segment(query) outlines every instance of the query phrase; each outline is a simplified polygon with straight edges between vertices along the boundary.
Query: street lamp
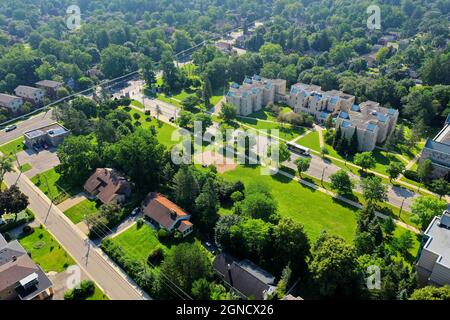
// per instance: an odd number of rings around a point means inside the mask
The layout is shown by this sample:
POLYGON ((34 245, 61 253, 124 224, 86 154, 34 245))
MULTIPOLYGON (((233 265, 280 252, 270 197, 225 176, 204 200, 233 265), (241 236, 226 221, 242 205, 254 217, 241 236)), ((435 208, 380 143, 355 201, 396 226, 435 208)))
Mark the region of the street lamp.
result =
POLYGON ((403 207, 404 203, 406 199, 406 197, 404 197, 402 201, 399 213, 399 220, 400 220, 403 207))
POLYGON ((325 170, 329 167, 327 166, 326 165, 323 169, 321 179, 321 184, 323 187, 323 182, 325 170))

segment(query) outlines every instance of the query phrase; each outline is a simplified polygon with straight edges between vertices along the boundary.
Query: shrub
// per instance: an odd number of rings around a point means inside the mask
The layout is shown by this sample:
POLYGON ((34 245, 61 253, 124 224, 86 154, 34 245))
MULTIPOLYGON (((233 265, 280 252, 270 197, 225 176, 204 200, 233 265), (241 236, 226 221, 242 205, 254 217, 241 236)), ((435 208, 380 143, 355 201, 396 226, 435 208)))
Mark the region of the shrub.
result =
POLYGON ((236 191, 232 193, 230 197, 233 202, 237 202, 243 200, 244 196, 242 192, 238 191, 236 191))
POLYGON ((5 232, 3 236, 4 236, 4 238, 7 242, 11 241, 12 238, 9 232, 5 232))
POLYGON ((88 297, 93 295, 95 291, 95 286, 93 281, 88 280, 84 280, 75 288, 71 290, 66 291, 64 295, 64 299, 67 300, 83 300, 87 298, 88 297))
POLYGON ((168 231, 165 229, 162 228, 158 230, 157 234, 158 238, 160 241, 167 240, 167 239, 169 235, 168 231))
POLYGON ((141 219, 138 219, 136 223, 137 225, 137 227, 138 229, 142 227, 144 223, 144 219, 143 218, 139 218, 141 219))
POLYGON ((417 172, 410 170, 405 170, 403 174, 406 178, 417 182, 420 182, 419 176, 418 176, 417 172))
POLYGON ((23 227, 22 230, 23 234, 25 235, 29 235, 33 233, 34 231, 35 230, 28 225, 27 225, 23 227))
POLYGON ((164 258, 164 252, 162 248, 163 247, 157 246, 149 255, 147 261, 148 261, 150 265, 159 265, 162 261, 164 258))
POLYGON ((139 120, 140 119, 140 115, 137 113, 133 113, 133 117, 135 120, 139 120))

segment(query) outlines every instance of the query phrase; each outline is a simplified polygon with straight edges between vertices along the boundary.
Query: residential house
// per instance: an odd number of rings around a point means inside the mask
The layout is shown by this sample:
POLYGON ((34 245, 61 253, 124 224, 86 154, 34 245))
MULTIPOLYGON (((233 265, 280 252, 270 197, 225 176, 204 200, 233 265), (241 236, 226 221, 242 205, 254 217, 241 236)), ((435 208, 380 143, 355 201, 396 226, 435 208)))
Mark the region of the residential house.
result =
POLYGON ((0 107, 3 107, 9 110, 10 112, 15 113, 19 112, 23 104, 23 102, 22 98, 16 96, 5 94, 0 94, 0 107))
POLYGON ((420 163, 427 159, 431 160, 433 165, 432 178, 441 178, 443 177, 450 181, 450 114, 446 120, 443 129, 432 139, 427 139, 418 162, 420 163))
POLYGON ((419 280, 423 286, 428 284, 440 286, 450 284, 450 211, 446 211, 440 216, 436 216, 430 224, 424 233, 425 243, 421 251, 416 267, 419 278, 419 280))
POLYGON ((123 203, 131 196, 131 185, 127 179, 116 170, 108 168, 98 168, 88 179, 84 185, 84 189, 92 198, 96 198, 104 204, 107 204, 112 202, 123 203))
POLYGON ((43 80, 36 83, 36 85, 37 88, 43 89, 46 91, 47 95, 53 98, 56 98, 57 91, 61 88, 63 87, 63 83, 55 81, 49 80, 43 80))
POLYGON ((193 224, 189 221, 191 216, 181 208, 159 193, 153 192, 146 197, 143 203, 143 208, 144 216, 157 227, 165 229, 169 232, 179 231, 184 237, 190 234, 193 230, 193 224))
POLYGON ((252 262, 246 259, 241 261, 225 253, 221 253, 216 256, 213 263, 213 267, 215 271, 228 286, 237 294, 243 298, 249 299, 264 300, 268 299, 275 291, 276 287, 275 281, 275 277, 252 262))
POLYGON ((231 43, 223 41, 219 41, 215 43, 215 47, 219 50, 224 53, 231 53, 232 49, 232 47, 231 43))
POLYGON ((39 148, 45 145, 53 147, 56 147, 63 142, 66 137, 70 135, 70 131, 64 127, 57 123, 52 124, 44 127, 39 128, 29 131, 24 134, 25 144, 28 148, 32 148, 36 147, 39 148))
POLYGON ((40 105, 44 103, 45 91, 44 89, 27 86, 21 85, 20 85, 14 90, 16 95, 16 96, 20 97, 34 105, 40 105))
POLYGON ((41 268, 35 264, 24 249, 17 240, 12 241, 8 243, 0 233, 0 300, 42 300, 52 296, 53 292, 52 283, 41 268))

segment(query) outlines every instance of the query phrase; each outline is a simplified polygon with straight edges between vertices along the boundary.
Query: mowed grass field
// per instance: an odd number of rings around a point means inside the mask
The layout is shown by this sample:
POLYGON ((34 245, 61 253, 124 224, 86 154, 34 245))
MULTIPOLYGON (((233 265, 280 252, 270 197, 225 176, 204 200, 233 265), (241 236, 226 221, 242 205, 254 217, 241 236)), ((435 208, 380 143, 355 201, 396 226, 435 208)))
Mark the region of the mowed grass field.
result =
POLYGON ((5 144, 0 146, 0 152, 1 152, 5 155, 14 155, 24 150, 25 148, 24 141, 23 137, 20 137, 5 144))
POLYGON ((224 173, 224 177, 232 181, 240 180, 247 186, 252 183, 259 184, 263 184, 269 187, 278 204, 279 213, 283 216, 289 217, 303 225, 311 241, 315 241, 320 234, 322 230, 327 230, 329 233, 339 235, 349 242, 353 240, 356 227, 356 215, 357 209, 340 203, 336 201, 328 195, 304 186, 297 182, 279 174, 272 176, 260 174, 260 167, 252 166, 238 166, 235 170, 224 173))
POLYGON ((57 272, 62 272, 69 266, 76 264, 75 262, 56 240, 52 237, 50 233, 43 228, 35 228, 33 233, 19 239, 19 241, 26 251, 30 253, 32 259, 36 263, 46 272, 54 271, 57 272))
POLYGON ((97 202, 92 200, 86 199, 65 211, 64 214, 75 224, 76 224, 84 220, 85 218, 98 212, 99 206, 97 202))
POLYGON ((145 223, 139 229, 136 224, 117 236, 113 238, 113 241, 121 247, 126 253, 130 257, 145 262, 150 252, 154 249, 159 245, 163 247, 163 249, 168 250, 166 246, 162 245, 158 239, 156 231, 145 223))

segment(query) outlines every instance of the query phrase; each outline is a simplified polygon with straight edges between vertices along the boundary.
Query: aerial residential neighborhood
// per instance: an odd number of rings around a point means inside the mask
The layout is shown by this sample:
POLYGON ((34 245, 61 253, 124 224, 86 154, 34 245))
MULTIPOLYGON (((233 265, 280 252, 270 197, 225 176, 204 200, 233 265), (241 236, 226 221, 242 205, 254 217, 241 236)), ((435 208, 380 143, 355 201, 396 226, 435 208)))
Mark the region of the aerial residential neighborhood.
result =
MULTIPOLYGON (((334 300, 361 301, 450 300, 450 37, 448 1, 403 0, 374 3, 367 1, 168 1, 32 1, 0 3, 0 249, 0 305, 21 300, 109 300, 108 306, 119 300, 138 300, 156 307, 159 300, 170 300, 174 310, 183 302, 181 314, 188 315, 189 301, 220 301, 225 306, 277 306, 279 311, 316 300, 324 304, 334 300)), ((206 305, 191 312, 206 312, 206 305)))

